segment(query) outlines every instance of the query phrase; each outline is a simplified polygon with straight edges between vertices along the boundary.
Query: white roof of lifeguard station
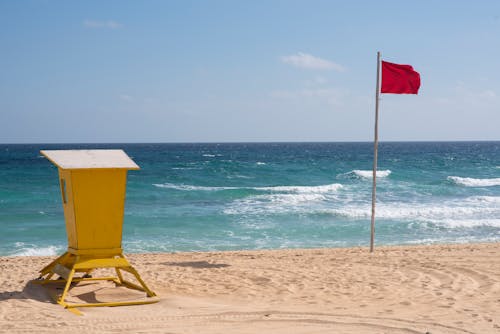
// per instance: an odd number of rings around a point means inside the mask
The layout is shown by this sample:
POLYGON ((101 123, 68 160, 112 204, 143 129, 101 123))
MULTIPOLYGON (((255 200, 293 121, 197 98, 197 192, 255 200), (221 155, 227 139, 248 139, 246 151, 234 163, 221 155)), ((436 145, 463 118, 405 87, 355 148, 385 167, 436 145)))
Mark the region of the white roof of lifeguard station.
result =
POLYGON ((102 169, 106 168, 129 169, 137 170, 141 168, 121 149, 96 149, 92 150, 42 150, 40 152, 61 169, 102 169))

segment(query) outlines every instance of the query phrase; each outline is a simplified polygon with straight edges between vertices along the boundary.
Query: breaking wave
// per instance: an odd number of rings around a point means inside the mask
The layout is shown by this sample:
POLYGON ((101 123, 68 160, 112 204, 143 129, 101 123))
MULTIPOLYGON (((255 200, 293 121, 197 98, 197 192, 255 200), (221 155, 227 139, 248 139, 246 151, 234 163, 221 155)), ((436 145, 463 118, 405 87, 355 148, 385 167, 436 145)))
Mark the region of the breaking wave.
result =
POLYGON ((500 178, 488 178, 484 179, 457 177, 459 176, 448 176, 447 179, 452 182, 458 185, 469 187, 483 187, 500 186, 500 178))
MULTIPOLYGON (((351 178, 370 179, 373 177, 373 171, 371 170, 353 170, 349 172, 341 175, 342 176, 351 178)), ((378 178, 384 178, 389 176, 392 172, 391 170, 377 170, 376 174, 378 178)))

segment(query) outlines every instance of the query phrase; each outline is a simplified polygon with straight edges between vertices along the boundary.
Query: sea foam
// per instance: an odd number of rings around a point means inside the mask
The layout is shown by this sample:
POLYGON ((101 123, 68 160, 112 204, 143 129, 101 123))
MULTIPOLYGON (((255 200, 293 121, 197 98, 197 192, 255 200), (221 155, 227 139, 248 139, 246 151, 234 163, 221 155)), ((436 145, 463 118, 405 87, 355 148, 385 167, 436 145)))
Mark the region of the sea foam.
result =
POLYGON ((335 183, 335 184, 322 185, 316 186, 285 186, 263 187, 255 187, 251 189, 258 190, 268 191, 275 192, 281 192, 302 193, 300 194, 309 193, 324 193, 335 192, 344 187, 340 184, 335 183))
POLYGON ((153 186, 160 188, 172 189, 176 190, 185 191, 213 191, 232 190, 236 190, 241 189, 243 188, 235 187, 222 187, 200 186, 180 184, 179 184, 166 183, 162 184, 153 184, 153 186))
POLYGON ((500 178, 489 178, 481 179, 464 177, 452 176, 448 176, 447 179, 458 185, 469 187, 483 187, 500 186, 500 178))
POLYGON ((164 188, 177 190, 184 191, 213 191, 236 190, 250 190, 271 192, 288 193, 297 193, 301 194, 314 193, 324 193, 335 192, 342 188, 342 185, 337 183, 333 184, 313 186, 282 186, 260 187, 239 187, 209 186, 199 186, 180 184, 165 183, 163 184, 153 184, 153 186, 160 188, 164 188))
POLYGON ((337 191, 343 187, 341 184, 328 184, 330 185, 310 186, 287 186, 265 187, 256 187, 251 189, 259 191, 263 191, 268 193, 255 195, 236 200, 231 203, 223 210, 224 214, 233 215, 249 214, 249 215, 272 214, 301 213, 307 213, 314 207, 321 205, 336 197, 337 191))
MULTIPOLYGON (((371 170, 352 170, 352 171, 339 175, 342 176, 352 178, 371 179, 373 176, 373 171, 371 170)), ((392 172, 391 170, 377 170, 376 174, 378 178, 384 178, 389 176, 392 172)))
MULTIPOLYGON (((500 227, 500 219, 496 218, 500 215, 500 197, 490 196, 473 196, 459 200, 451 200, 440 203, 378 203, 376 210, 376 218, 385 220, 405 222, 429 223, 448 228, 470 228, 480 226, 500 227)), ((320 210, 324 213, 344 217, 350 219, 369 219, 371 216, 371 206, 367 203, 361 203, 355 205, 351 204, 343 206, 339 208, 326 209, 320 210)))
POLYGON ((55 246, 40 247, 30 246, 25 246, 18 250, 12 255, 15 256, 53 256, 58 254, 62 249, 61 247, 55 246))
POLYGON ((227 206, 223 211, 224 214, 229 215, 255 215, 270 214, 274 215, 278 214, 305 213, 310 212, 312 204, 322 204, 327 199, 324 195, 316 193, 302 194, 279 194, 275 194, 257 195, 242 199, 236 200, 227 206))

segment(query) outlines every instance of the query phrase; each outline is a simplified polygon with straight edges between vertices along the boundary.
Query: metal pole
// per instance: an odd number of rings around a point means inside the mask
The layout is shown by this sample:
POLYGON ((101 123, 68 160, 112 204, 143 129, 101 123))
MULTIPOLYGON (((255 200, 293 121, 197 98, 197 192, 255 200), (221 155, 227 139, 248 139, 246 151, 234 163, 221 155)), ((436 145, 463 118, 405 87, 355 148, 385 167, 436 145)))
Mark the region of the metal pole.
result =
POLYGON ((371 227, 370 250, 371 254, 374 250, 375 221, 376 192, 376 174, 377 170, 378 148, 378 123, 380 86, 380 59, 381 57, 380 52, 377 52, 377 70, 376 93, 375 116, 374 143, 373 171, 372 201, 371 214, 371 227))

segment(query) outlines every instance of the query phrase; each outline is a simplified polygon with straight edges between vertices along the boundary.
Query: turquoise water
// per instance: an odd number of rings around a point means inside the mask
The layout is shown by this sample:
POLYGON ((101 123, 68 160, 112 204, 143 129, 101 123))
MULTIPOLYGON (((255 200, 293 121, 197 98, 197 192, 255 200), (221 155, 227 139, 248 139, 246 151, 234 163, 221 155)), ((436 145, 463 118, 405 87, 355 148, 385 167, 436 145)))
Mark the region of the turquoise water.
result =
MULTIPOLYGON (((56 167, 38 153, 40 149, 59 149, 122 148, 141 166, 141 171, 129 171, 124 225, 123 246, 126 252, 194 251, 277 248, 365 246, 369 244, 371 195, 372 143, 271 143, 267 144, 144 144, 0 145, 0 255, 55 255, 65 250, 67 242, 56 167)), ((446 143, 381 143, 379 151, 379 173, 377 195, 376 245, 500 241, 500 142, 450 142, 446 143)))

